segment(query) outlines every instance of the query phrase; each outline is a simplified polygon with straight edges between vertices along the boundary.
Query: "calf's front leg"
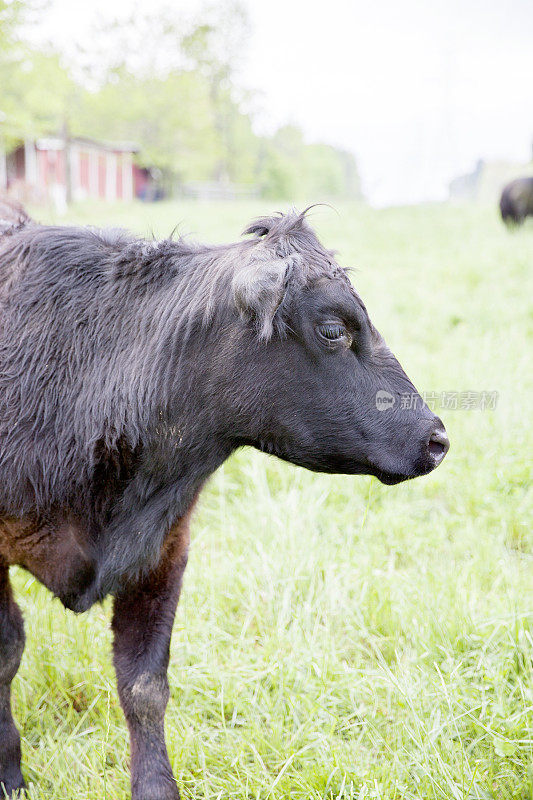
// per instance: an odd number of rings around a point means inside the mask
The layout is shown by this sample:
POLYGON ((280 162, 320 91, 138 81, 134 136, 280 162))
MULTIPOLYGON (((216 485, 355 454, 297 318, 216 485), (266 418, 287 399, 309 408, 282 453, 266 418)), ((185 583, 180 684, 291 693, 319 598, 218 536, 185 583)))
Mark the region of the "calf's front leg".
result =
POLYGON ((0 557, 0 798, 9 797, 26 787, 21 771, 21 758, 20 737, 11 714, 10 686, 19 666, 23 651, 25 641, 22 615, 13 597, 9 579, 8 564, 0 557))
POLYGON ((132 800, 179 800, 180 795, 171 768, 167 752, 164 733, 164 715, 169 696, 167 673, 172 628, 186 562, 189 539, 188 519, 183 519, 170 531, 159 566, 147 577, 115 598, 112 627, 114 632, 114 662, 117 678, 119 696, 130 732, 132 800))

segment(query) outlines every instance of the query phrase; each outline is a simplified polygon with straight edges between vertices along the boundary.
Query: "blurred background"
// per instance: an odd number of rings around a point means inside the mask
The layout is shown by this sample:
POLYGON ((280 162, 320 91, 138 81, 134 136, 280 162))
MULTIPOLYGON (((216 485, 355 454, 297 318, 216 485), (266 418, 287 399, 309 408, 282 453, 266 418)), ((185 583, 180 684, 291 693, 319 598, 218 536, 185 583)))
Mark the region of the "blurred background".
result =
POLYGON ((512 177, 533 173, 533 58, 531 44, 533 5, 527 0, 511 0, 507 3, 450 0, 427 3, 409 0, 400 5, 391 0, 372 5, 350 0, 330 0, 327 7, 248 0, 215 3, 120 0, 80 3, 69 0, 0 0, 0 187, 28 202, 53 202, 58 211, 70 202, 91 198, 113 200, 153 200, 178 196, 203 199, 270 198, 295 202, 360 198, 377 207, 449 199, 494 202, 503 184, 512 177))
MULTIPOLYGON (((209 242, 234 240, 253 216, 328 200, 334 208, 313 208, 308 219, 349 272, 375 323, 424 397, 446 424, 452 449, 432 475, 389 488, 372 478, 313 474, 246 448, 227 461, 208 483, 193 521, 191 553, 173 635, 167 732, 171 762, 184 800, 531 800, 533 796, 533 378, 530 355, 533 338, 533 218, 509 229, 501 221, 497 202, 506 181, 533 174, 533 5, 530 0, 459 0, 298 3, 250 0, 216 3, 115 0, 0 0, 0 191, 24 202, 38 221, 123 226, 143 235, 168 236, 175 228, 209 242)), ((26 619, 27 645, 13 693, 31 799, 128 800, 128 743, 110 659, 110 600, 79 618, 63 610, 33 578, 14 568, 15 592, 26 619)))

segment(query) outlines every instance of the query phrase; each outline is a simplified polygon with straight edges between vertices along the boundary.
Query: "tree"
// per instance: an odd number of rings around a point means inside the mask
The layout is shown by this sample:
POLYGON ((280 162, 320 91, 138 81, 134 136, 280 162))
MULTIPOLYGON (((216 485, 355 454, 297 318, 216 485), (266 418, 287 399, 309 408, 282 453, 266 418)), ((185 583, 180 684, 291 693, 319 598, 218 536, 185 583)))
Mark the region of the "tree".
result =
POLYGON ((29 46, 26 40, 27 27, 35 22, 35 16, 44 6, 34 0, 0 0, 0 107, 4 145, 8 147, 26 136, 35 136, 57 131, 74 111, 80 90, 69 76, 58 54, 46 49, 36 49, 29 46))
POLYGON ((288 199, 301 198, 308 200, 314 200, 338 197, 360 197, 360 186, 354 157, 350 154, 326 144, 306 144, 301 129, 293 125, 287 125, 279 129, 270 140, 264 139, 261 162, 260 179, 263 193, 270 197, 280 197, 288 199))
POLYGON ((237 1, 205 7, 197 17, 178 20, 173 9, 142 14, 101 29, 93 38, 94 42, 68 61, 48 47, 32 48, 25 41, 24 28, 28 11, 44 0, 0 0, 0 130, 8 147, 24 138, 69 131, 74 135, 134 142, 139 148, 137 159, 141 165, 160 168, 169 187, 193 181, 217 180, 258 186, 264 196, 312 201, 337 196, 358 196, 359 182, 354 157, 327 144, 306 144, 302 131, 295 125, 285 125, 268 138, 256 135, 251 115, 243 110, 245 95, 239 87, 238 68, 246 45, 249 23, 242 5, 237 1))
POLYGON ((56 54, 49 54, 25 49, 10 55, 3 54, 0 58, 0 107, 4 116, 3 129, 5 140, 8 145, 26 137, 33 137, 59 131, 64 124, 74 113, 79 100, 80 90, 69 77, 56 54))
POLYGON ((208 87, 202 77, 194 72, 173 73, 165 78, 148 78, 141 80, 129 74, 123 74, 97 92, 87 93, 75 122, 74 132, 102 139, 132 140, 140 147, 139 162, 146 166, 160 168, 169 178, 174 177, 180 181, 209 179, 213 173, 218 155, 208 87))
POLYGON ((240 151, 233 136, 237 129, 244 133, 241 116, 234 95, 234 75, 244 49, 249 27, 249 20, 244 8, 238 1, 225 5, 212 5, 203 12, 203 21, 193 27, 191 31, 183 37, 181 44, 183 52, 190 62, 192 67, 204 77, 209 86, 215 129, 219 140, 220 154, 215 176, 218 180, 231 178, 234 170, 236 156, 240 151))
POLYGON ((0 0, 0 52, 3 53, 12 48, 17 39, 17 33, 25 16, 27 7, 23 0, 0 0))

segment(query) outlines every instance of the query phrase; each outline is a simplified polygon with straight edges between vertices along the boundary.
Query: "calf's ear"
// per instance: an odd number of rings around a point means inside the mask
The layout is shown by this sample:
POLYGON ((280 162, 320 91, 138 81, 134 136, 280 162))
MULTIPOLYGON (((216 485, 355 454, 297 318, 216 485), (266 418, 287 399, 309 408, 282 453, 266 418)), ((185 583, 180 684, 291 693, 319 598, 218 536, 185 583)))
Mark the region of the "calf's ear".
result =
POLYGON ((255 253, 253 259, 244 267, 236 273, 233 279, 233 293, 236 305, 243 316, 253 322, 258 331, 260 338, 267 340, 271 337, 273 330, 273 323, 276 312, 283 301, 294 263, 294 256, 284 258, 275 256, 270 250, 262 254, 255 253))

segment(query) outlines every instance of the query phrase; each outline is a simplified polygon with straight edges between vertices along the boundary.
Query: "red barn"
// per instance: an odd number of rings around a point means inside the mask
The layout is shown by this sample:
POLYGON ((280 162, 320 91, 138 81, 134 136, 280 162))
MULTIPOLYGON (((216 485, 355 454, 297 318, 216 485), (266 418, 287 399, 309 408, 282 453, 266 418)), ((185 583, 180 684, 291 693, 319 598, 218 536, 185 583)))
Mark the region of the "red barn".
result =
POLYGON ((132 200, 134 196, 134 168, 132 156, 139 149, 131 143, 100 142, 87 138, 70 138, 67 147, 63 138, 44 138, 26 141, 6 155, 0 153, 0 190, 10 190, 14 194, 29 193, 39 200, 50 198, 58 205, 65 205, 69 196, 76 201, 88 198, 111 200, 132 200))

